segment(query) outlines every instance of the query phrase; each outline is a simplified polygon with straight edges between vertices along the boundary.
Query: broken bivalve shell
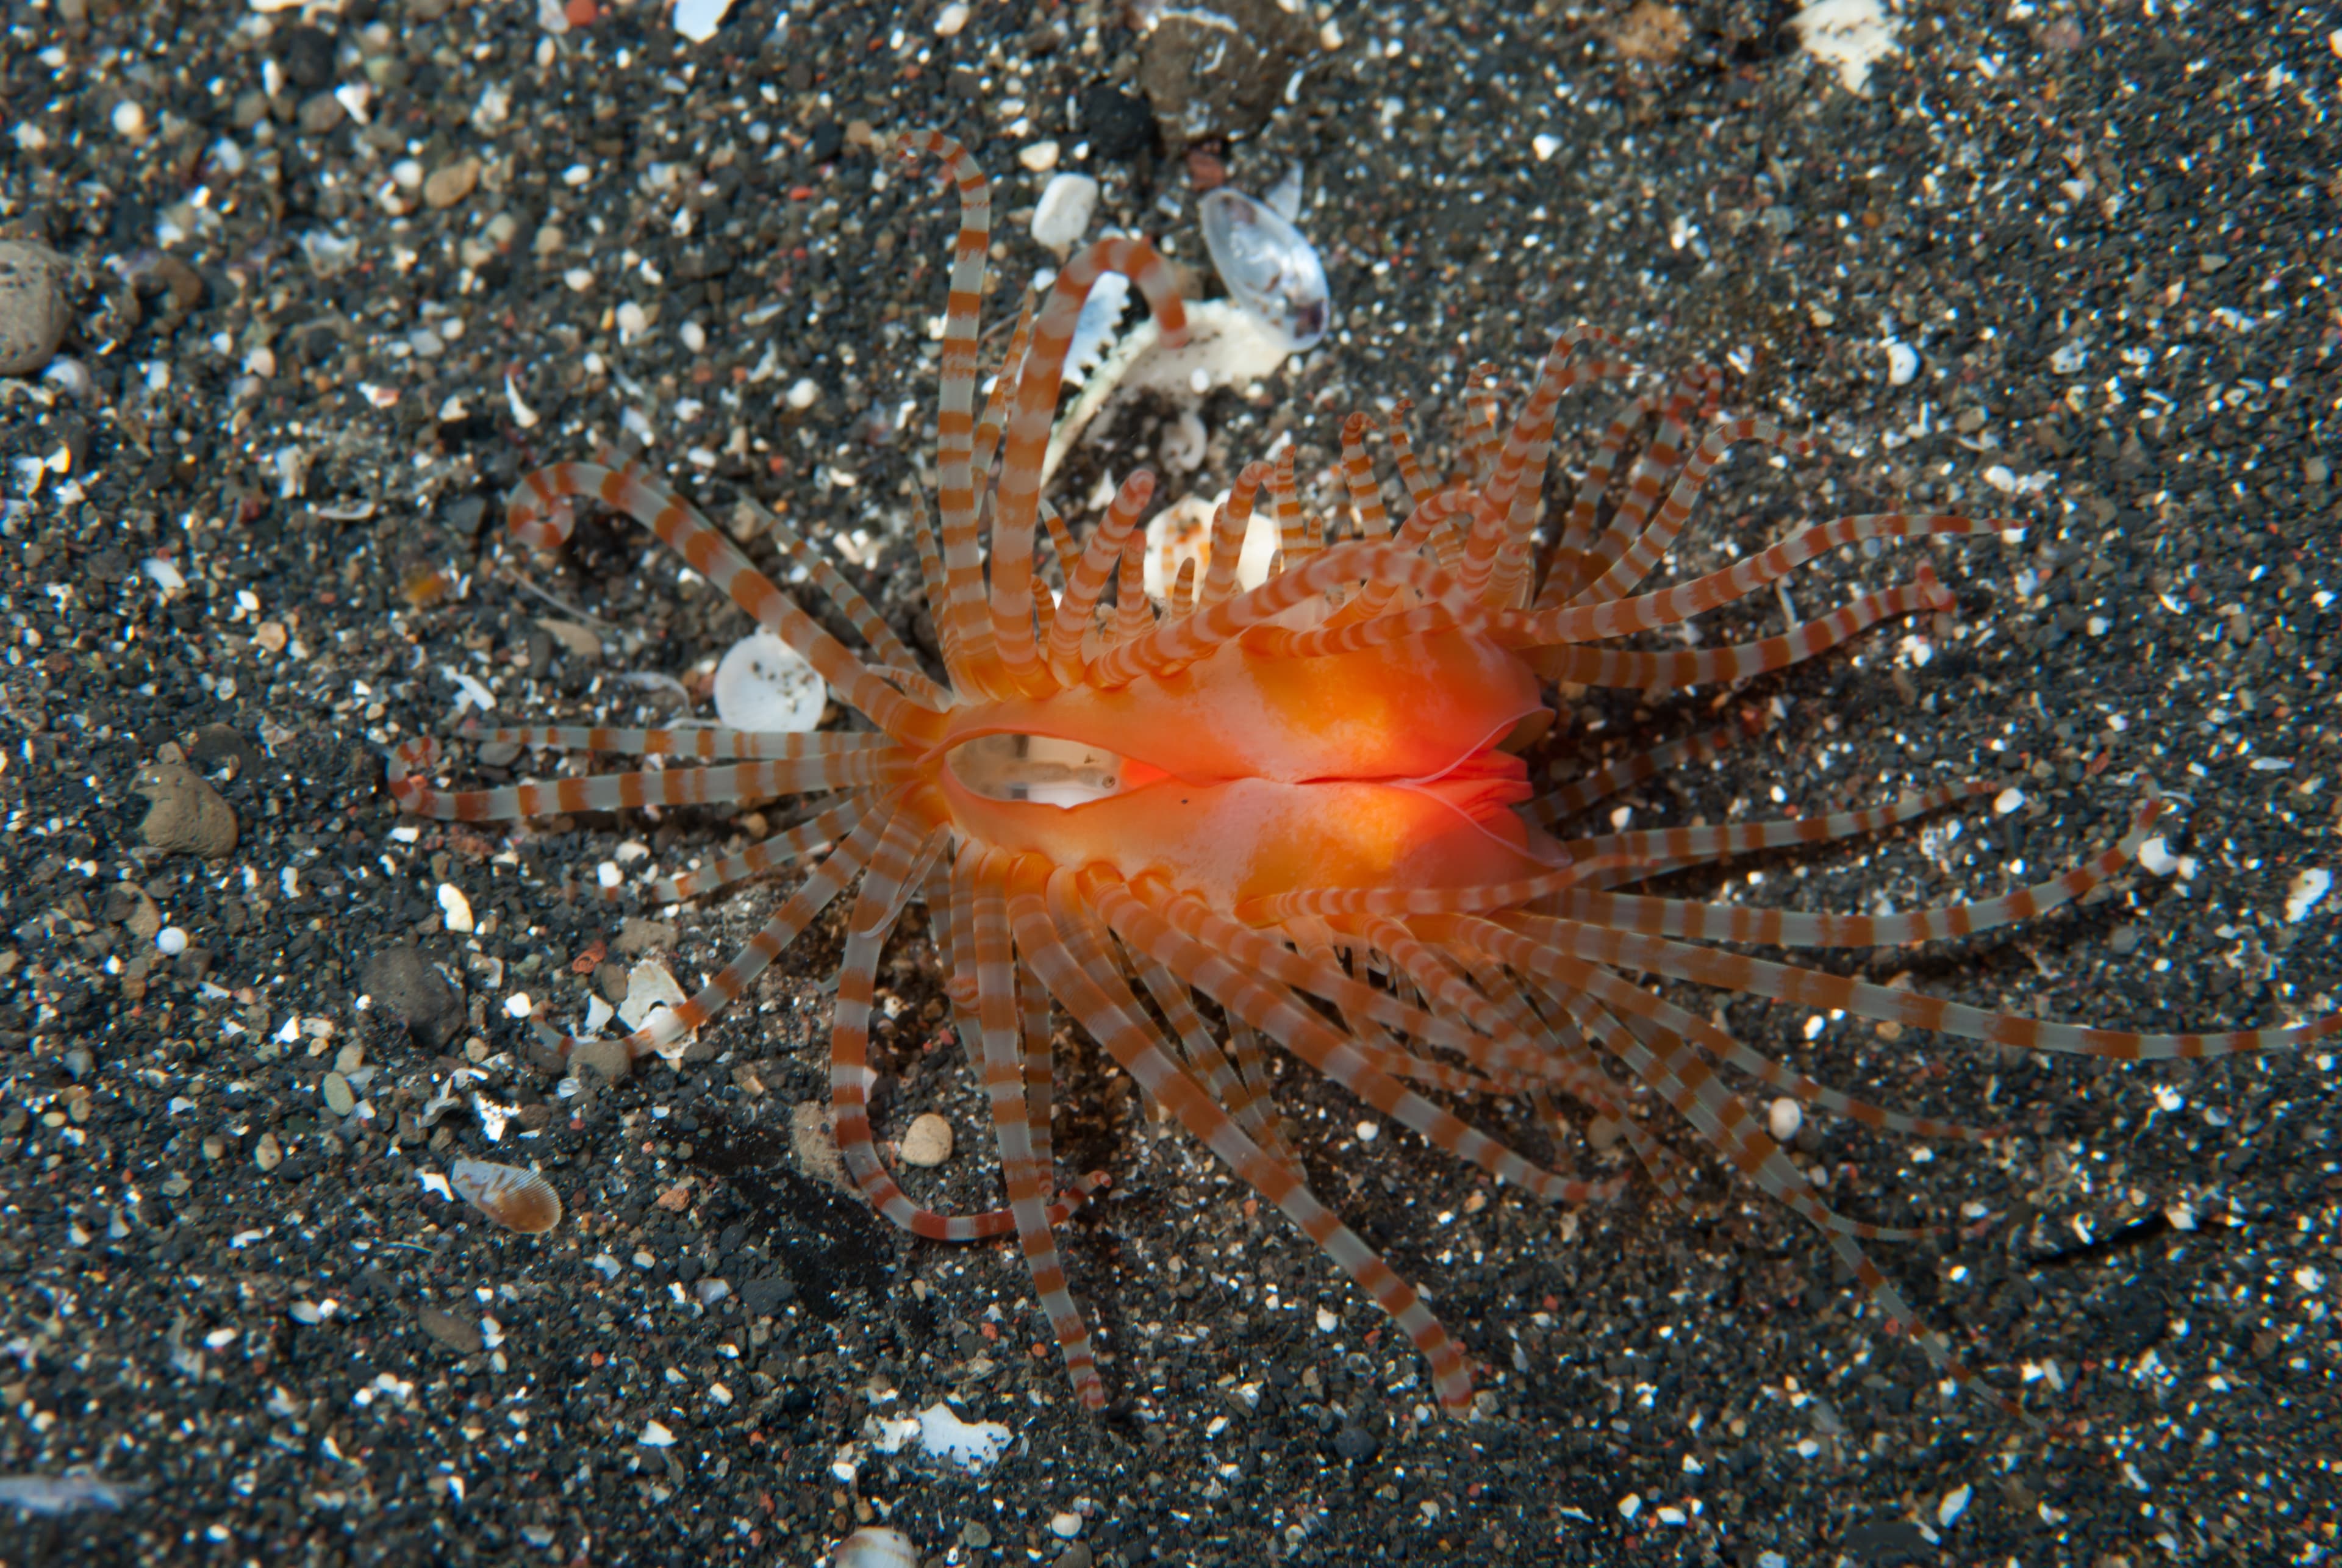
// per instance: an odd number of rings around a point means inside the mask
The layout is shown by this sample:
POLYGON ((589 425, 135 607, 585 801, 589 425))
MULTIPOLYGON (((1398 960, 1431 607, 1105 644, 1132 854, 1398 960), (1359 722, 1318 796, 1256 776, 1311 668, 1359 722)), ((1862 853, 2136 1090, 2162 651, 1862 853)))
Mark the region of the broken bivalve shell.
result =
POLYGON ((918 1560, 909 1538, 901 1532, 886 1527, 865 1527, 853 1533, 841 1543, 831 1559, 836 1568, 917 1568, 918 1560))
POLYGON ((560 1223, 565 1210, 559 1196, 541 1174, 507 1165, 460 1158, 452 1164, 448 1180, 452 1190, 499 1225, 521 1233, 536 1234, 549 1231, 560 1223))
POLYGON ((1199 203, 1199 220, 1207 251, 1232 298, 1250 315, 1283 336, 1293 352, 1307 349, 1325 336, 1332 323, 1330 295, 1323 263, 1313 246, 1293 225, 1268 205, 1232 188, 1223 187, 1207 193, 1199 203))

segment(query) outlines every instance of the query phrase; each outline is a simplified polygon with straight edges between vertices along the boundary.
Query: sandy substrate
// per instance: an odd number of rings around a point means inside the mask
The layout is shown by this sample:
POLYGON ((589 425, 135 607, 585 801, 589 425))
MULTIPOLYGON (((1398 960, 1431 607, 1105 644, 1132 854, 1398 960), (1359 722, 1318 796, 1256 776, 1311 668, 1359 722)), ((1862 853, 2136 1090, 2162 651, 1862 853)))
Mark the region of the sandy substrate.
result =
MULTIPOLYGON (((1436 1416, 1419 1361, 1362 1296, 1073 1041, 1060 1057, 1059 1165, 1115 1183, 1065 1243, 1115 1405, 1079 1414, 1013 1253, 912 1243, 826 1182, 800 1106, 822 1098, 834 930, 817 929, 676 1069, 559 1083, 510 1005, 569 1024, 645 955, 692 984, 735 952, 788 885, 759 883, 674 910, 596 897, 596 864, 681 867, 754 831, 721 811, 418 833, 382 788, 386 748, 451 726, 475 685, 505 720, 707 716, 707 671, 746 623, 630 524, 591 518, 558 563, 501 542, 501 494, 536 463, 627 446, 723 522, 749 496, 835 546, 905 634, 930 646, 908 542, 951 225, 942 198, 872 151, 871 134, 940 122, 1000 177, 996 319, 1034 270, 1035 145, 1104 182, 1097 225, 1143 229, 1205 275, 1192 161, 1152 144, 1133 98, 1145 46, 1117 6, 872 6, 746 4, 697 45, 642 4, 551 34, 528 5, 361 0, 295 12, 10 0, 0 224, 75 264, 60 365, 0 389, 5 713, 0 713, 0 1473, 100 1475, 125 1495, 0 1531, 0 1562, 814 1563, 860 1520, 902 1529, 925 1563, 2315 1562, 2334 1545, 2338 1167, 2330 1058, 2126 1070, 1975 1048, 1678 989, 1746 1040, 1854 1093, 2011 1129, 1987 1146, 1920 1146, 1809 1116, 1796 1148, 1844 1211, 1957 1232, 1874 1255, 2037 1429, 1943 1392, 1809 1232, 1655 1120, 1699 1174, 1686 1213, 1650 1192, 1572 1215, 1504 1193, 1293 1067, 1279 1081, 1313 1185, 1414 1281, 1484 1366, 1486 1420, 1436 1416), (432 1185, 463 1155, 541 1166, 568 1207, 547 1236, 503 1233, 432 1185), (988 1470, 878 1446, 882 1425, 945 1401, 1008 1436, 988 1470)), ((1260 193, 1298 161, 1339 315, 1334 336, 1257 388, 1207 398, 1201 494, 1290 431, 1306 476, 1331 468, 1342 414, 1407 394, 1434 465, 1454 461, 1464 372, 1489 360, 1511 398, 1557 328, 1595 320, 1656 367, 1724 363, 1727 404, 1813 434, 1817 459, 1728 467, 1672 565, 1688 577, 1813 516, 1912 507, 2009 514, 2027 532, 1927 552, 1959 607, 1734 694, 1596 694, 1534 760, 1554 780, 1731 716, 1763 734, 1617 801, 1637 827, 1882 803, 1917 784, 2007 777, 2024 801, 1941 832, 1737 865, 1677 891, 1855 913, 1992 894, 2058 870, 2112 837, 2150 783, 2177 804, 2164 874, 2127 872, 2107 899, 1986 941, 1819 961, 1987 1006, 2136 1028, 2249 1027, 2333 1008, 2342 980, 2333 899, 2289 921, 2287 894, 2336 861, 2337 448, 2336 45, 2308 8, 2028 4, 1927 7, 1854 95, 1754 0, 1602 10, 1541 3, 1323 11, 1300 31, 1306 70, 1259 132, 1212 148, 1236 185, 1260 193)), ((977 1083, 938 1028, 938 974, 916 939, 886 974, 881 1128, 944 1114, 958 1153, 908 1184, 946 1207, 996 1202, 977 1083)), ((1060 484, 1066 504, 1186 438, 1166 404, 1118 411, 1060 484)), ((1913 551, 1822 563, 1792 587, 1802 614, 1908 571, 1913 551)), ((1589 1175, 1625 1166, 1498 1106, 1481 1124, 1589 1175)), ((1712 618, 1708 644, 1780 630, 1771 598, 1712 618)))

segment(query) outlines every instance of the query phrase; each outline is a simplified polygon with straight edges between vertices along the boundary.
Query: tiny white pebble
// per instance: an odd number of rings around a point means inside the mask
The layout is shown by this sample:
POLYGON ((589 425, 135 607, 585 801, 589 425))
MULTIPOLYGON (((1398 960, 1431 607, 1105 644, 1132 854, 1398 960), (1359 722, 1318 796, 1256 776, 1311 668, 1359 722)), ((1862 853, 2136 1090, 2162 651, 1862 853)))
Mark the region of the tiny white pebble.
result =
POLYGON ((1316 1312, 1316 1323, 1319 1332, 1328 1333, 1333 1333, 1339 1323, 1336 1314, 1328 1309, 1320 1306, 1316 1312))
POLYGON ((956 2, 946 5, 938 13, 934 25, 936 35, 945 37, 954 37, 964 29, 969 18, 969 6, 956 2))
POLYGON ((565 185, 574 187, 581 187, 589 183, 593 177, 593 172, 587 165, 576 164, 565 170, 561 177, 565 185))
POLYGON ((2331 873, 2322 868, 2307 868, 2297 874, 2290 882, 2285 905, 2285 918, 2289 924, 2303 921, 2330 890, 2333 880, 2331 873))
POLYGON ((1059 144, 1052 139, 1029 145, 1019 150, 1016 155, 1018 164, 1029 172, 1044 173, 1055 168, 1060 155, 1059 144))
POLYGON ((686 321, 680 329, 680 336, 686 348, 695 354, 704 351, 707 342, 706 333, 702 325, 696 321, 686 321))
POLYGON ((1532 146, 1538 161, 1548 161, 1559 151, 1562 145, 1559 139, 1548 134, 1540 134, 1532 138, 1532 146))
POLYGON ((596 870, 596 874, 597 884, 606 889, 616 888, 623 883, 623 873, 615 862, 606 860, 598 864, 596 870))
POLYGON ((1947 1493, 1940 1501, 1937 1511, 1938 1526, 1947 1530, 1963 1515, 1973 1495, 1973 1486, 1965 1483, 1947 1493))
POLYGON ((1898 386, 1907 385, 1916 378, 1919 366, 1919 355, 1910 346, 1897 340, 1890 340, 1884 345, 1887 355, 1890 385, 1898 386))
POLYGON ((475 918, 466 896, 452 884, 443 884, 437 888, 436 898, 443 911, 445 929, 454 933, 469 933, 475 929, 475 918))
POLYGON ((185 952, 188 945, 188 935, 183 929, 175 926, 165 926, 157 933, 155 941, 156 948, 166 956, 176 956, 185 952))
POLYGON ((1777 1143, 1787 1144, 1795 1138, 1802 1127, 1804 1116, 1802 1105, 1793 1098, 1783 1096, 1773 1100, 1767 1110, 1769 1134, 1777 1143))
POLYGON ((1643 1501, 1637 1493, 1629 1493, 1618 1500, 1616 1506, 1620 1516, 1628 1521, 1635 1519, 1642 1508, 1643 1501))
POLYGON ((621 335, 621 342, 628 342, 638 336, 646 329, 648 323, 647 314, 637 302, 628 300, 617 306, 614 314, 615 322, 621 335))
POLYGON ((1378 1138, 1381 1130, 1378 1124, 1372 1122, 1360 1122, 1356 1128, 1356 1135, 1361 1144, 1371 1144, 1378 1138))
POLYGON ((1080 1533, 1084 1523, 1078 1514, 1068 1512, 1056 1513, 1051 1518, 1050 1525, 1051 1533, 1061 1539, 1071 1540, 1080 1533))
POLYGON ((516 1019, 524 1019, 529 1016, 534 1007, 534 1001, 526 992, 517 992, 507 997, 504 1007, 507 1014, 516 1019))
POLYGON ((1993 808, 1997 814, 2006 815, 2014 813, 2026 804, 2026 796, 2020 789, 2012 787, 2005 790, 1997 795, 1993 803, 1993 808))
POLYGON ((111 123, 116 133, 126 138, 135 140, 144 137, 147 127, 146 116, 143 106, 135 102, 125 99, 116 104, 111 114, 111 123))
POLYGON ((1030 229, 1036 243, 1060 252, 1078 240, 1092 218, 1100 191, 1097 180, 1081 174, 1057 174, 1049 180, 1036 205, 1030 229))
POLYGON ((2159 835, 2146 840, 2138 848, 2137 858, 2141 866, 2151 874, 2159 876, 2168 876, 2179 868, 2179 859, 2171 853, 2167 839, 2159 835))
POLYGON ((801 412, 810 408, 820 395, 820 389, 817 384, 809 377, 801 377, 787 389, 784 399, 790 409, 801 412))
POLYGON ((563 274, 563 281, 573 292, 585 293, 594 287, 595 276, 590 269, 580 267, 567 270, 563 274))
POLYGON ((646 1422, 639 1441, 646 1445, 661 1448, 671 1446, 676 1441, 673 1433, 658 1421, 646 1422))

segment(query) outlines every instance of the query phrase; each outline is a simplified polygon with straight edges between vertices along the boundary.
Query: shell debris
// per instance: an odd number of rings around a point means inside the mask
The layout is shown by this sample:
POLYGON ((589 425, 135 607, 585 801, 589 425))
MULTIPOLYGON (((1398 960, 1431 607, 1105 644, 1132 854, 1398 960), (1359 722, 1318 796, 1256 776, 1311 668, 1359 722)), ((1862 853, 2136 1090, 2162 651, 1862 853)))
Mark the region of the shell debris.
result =
POLYGON ((560 1197, 541 1174, 508 1165, 459 1158, 451 1164, 447 1180, 454 1192, 501 1226, 524 1234, 539 1234, 554 1229, 561 1221, 565 1210, 560 1197))
POLYGON ((891 1528, 873 1526, 856 1530, 838 1545, 831 1559, 836 1568, 917 1568, 918 1560, 913 1544, 904 1533, 891 1528))

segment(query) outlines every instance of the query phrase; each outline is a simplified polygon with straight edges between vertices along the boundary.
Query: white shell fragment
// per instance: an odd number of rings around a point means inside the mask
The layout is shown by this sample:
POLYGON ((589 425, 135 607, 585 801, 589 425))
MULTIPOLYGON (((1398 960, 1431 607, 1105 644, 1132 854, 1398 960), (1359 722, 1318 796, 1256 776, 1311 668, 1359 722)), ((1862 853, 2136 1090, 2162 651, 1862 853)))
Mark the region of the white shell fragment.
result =
POLYGON ((1204 195, 1198 209, 1205 242, 1219 276, 1240 306, 1281 335, 1293 351, 1306 349, 1324 338, 1332 323, 1330 295, 1323 264, 1315 249, 1295 226, 1264 203, 1224 186, 1204 195))
POLYGON ((875 1526, 859 1529, 841 1543, 830 1558, 836 1568, 917 1568, 918 1560, 914 1546, 906 1533, 890 1528, 875 1526))
POLYGON ((939 1402, 904 1420, 876 1418, 877 1437, 872 1445, 881 1452, 896 1453, 915 1440, 926 1455, 946 1459, 962 1469, 976 1473, 989 1468, 1003 1455, 1012 1437, 1008 1428, 999 1423, 967 1423, 946 1404, 939 1402))
POLYGON ((773 634, 759 630, 733 645, 721 659, 714 678, 714 701, 720 723, 730 728, 765 733, 806 733, 818 724, 826 700, 825 683, 804 657, 773 634))
POLYGON ((2299 873, 2290 881, 2285 905, 2285 918, 2289 923, 2297 923, 2305 919, 2330 889, 2333 881, 2331 873, 2322 868, 2307 868, 2299 873))
POLYGON ((900 1156, 905 1164, 924 1168, 933 1168, 948 1159, 954 1149, 954 1135, 951 1123, 932 1112, 916 1117, 898 1144, 900 1156))
POLYGON ((1098 181, 1086 175, 1062 173, 1055 175, 1045 187, 1035 208, 1030 229, 1035 240, 1046 247, 1061 252, 1074 244, 1088 227, 1100 191, 1098 181))
POLYGON ((525 1234, 544 1233, 557 1225, 563 1217, 563 1203, 549 1183, 539 1174, 507 1165, 460 1158, 451 1164, 447 1180, 452 1191, 503 1227, 525 1234))
POLYGON ((673 15, 673 25, 679 34, 696 43, 706 43, 714 36, 733 4, 733 0, 677 0, 673 15))

